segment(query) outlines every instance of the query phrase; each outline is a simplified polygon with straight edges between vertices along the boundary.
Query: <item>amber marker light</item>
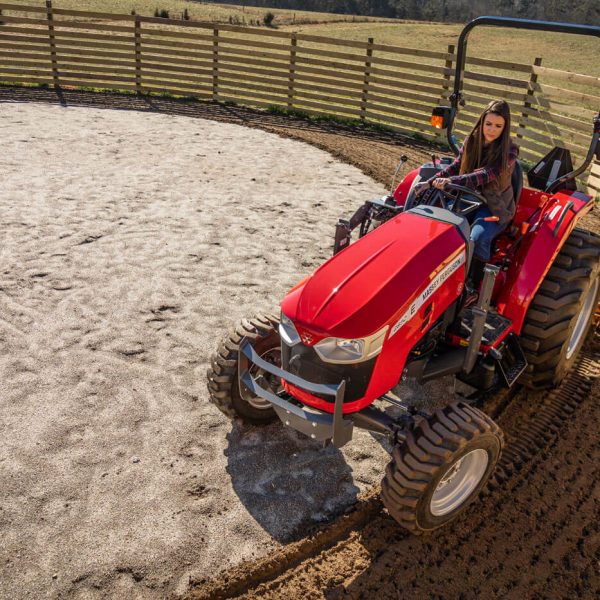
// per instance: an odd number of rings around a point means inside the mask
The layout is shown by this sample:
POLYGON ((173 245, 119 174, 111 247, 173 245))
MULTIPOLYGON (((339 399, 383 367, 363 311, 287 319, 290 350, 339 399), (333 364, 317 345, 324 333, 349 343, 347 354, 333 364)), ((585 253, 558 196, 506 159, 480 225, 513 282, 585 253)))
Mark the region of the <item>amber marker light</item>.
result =
POLYGON ((431 124, 434 128, 443 129, 443 120, 444 122, 443 116, 439 115, 432 115, 431 118, 431 124))

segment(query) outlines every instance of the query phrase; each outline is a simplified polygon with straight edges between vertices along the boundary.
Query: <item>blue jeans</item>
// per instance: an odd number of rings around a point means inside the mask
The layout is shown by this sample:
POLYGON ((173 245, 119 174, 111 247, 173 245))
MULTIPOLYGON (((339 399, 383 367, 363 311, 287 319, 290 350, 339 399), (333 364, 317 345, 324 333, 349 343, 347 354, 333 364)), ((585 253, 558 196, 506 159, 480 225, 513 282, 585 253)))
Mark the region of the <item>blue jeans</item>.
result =
POLYGON ((483 261, 488 261, 491 256, 491 244, 493 240, 506 226, 500 224, 496 221, 484 221, 484 218, 493 216, 487 206, 483 206, 476 211, 471 228, 470 238, 474 243, 474 256, 483 261))

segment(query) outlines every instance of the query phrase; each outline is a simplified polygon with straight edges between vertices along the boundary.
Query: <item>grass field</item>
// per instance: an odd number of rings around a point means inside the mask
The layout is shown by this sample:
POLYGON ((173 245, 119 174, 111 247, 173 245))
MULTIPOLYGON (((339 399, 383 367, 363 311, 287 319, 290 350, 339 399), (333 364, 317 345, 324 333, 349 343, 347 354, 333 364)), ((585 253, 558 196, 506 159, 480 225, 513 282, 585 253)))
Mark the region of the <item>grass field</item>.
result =
MULTIPOLYGON (((53 0, 53 7, 58 8, 124 14, 129 14, 133 9, 138 14, 145 16, 153 16, 156 8, 168 10, 171 18, 180 18, 184 10, 187 9, 191 19, 199 21, 221 22, 226 23, 232 20, 240 24, 263 23, 263 17, 268 12, 275 14, 274 26, 300 24, 340 22, 363 22, 390 21, 368 17, 315 12, 260 8, 250 6, 209 3, 180 0, 53 0)), ((44 2, 40 0, 14 0, 15 4, 34 6, 44 6, 44 2)))
MULTIPOLYGON (((128 14, 133 10, 142 15, 152 16, 156 8, 169 10, 171 17, 178 18, 187 7, 192 20, 247 24, 261 23, 265 14, 270 11, 275 15, 274 24, 280 29, 350 40, 365 41, 371 36, 376 43, 446 52, 448 45, 457 41, 462 25, 434 23, 414 22, 302 11, 294 11, 177 0, 53 0, 54 8, 63 8, 128 14)), ((469 40, 469 53, 477 57, 498 59, 510 62, 531 63, 535 57, 543 57, 543 66, 600 77, 600 39, 583 36, 543 33, 483 27, 472 31, 469 40)), ((19 4, 38 6, 45 5, 41 0, 22 0, 19 4)))
MULTIPOLYGON (((600 63, 597 59, 600 54, 600 39, 583 36, 579 36, 541 32, 522 31, 485 27, 481 27, 473 30, 469 38, 468 51, 472 56, 522 63, 530 63, 537 57, 543 57, 543 66, 600 77, 600 63)), ((463 25, 457 24, 427 23, 406 22, 398 21, 396 24, 391 22, 318 24, 307 26, 291 27, 287 26, 282 29, 332 37, 364 41, 370 37, 374 38, 376 43, 438 51, 445 51, 449 44, 456 44, 463 25)))

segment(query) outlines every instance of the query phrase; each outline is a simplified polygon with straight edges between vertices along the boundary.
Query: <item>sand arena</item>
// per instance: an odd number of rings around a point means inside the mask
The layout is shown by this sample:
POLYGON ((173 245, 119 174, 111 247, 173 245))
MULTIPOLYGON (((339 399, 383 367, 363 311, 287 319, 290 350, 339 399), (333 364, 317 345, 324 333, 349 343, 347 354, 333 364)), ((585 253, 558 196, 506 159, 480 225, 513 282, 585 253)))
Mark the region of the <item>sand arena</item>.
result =
POLYGON ((378 443, 365 433, 343 453, 321 448, 276 424, 265 430, 232 425, 207 400, 205 373, 210 355, 227 329, 243 317, 274 308, 286 290, 329 255, 335 219, 385 190, 356 169, 309 145, 254 129, 179 116, 40 104, 0 103, 4 162, 1 176, 2 264, 0 283, 1 396, 0 479, 0 597, 141 595, 148 598, 185 590, 189 576, 210 575, 241 560, 250 559, 301 535, 303 524, 324 521, 352 504, 359 490, 378 482, 388 456, 378 443))
MULTIPOLYGON (((541 451, 531 456, 506 482, 449 526, 432 536, 410 537, 384 512, 373 491, 359 504, 369 521, 346 531, 336 516, 355 505, 357 494, 379 482, 388 456, 377 439, 359 432, 343 452, 325 450, 276 424, 263 430, 229 423, 207 400, 205 373, 209 357, 227 328, 244 316, 275 308, 284 291, 329 256, 334 221, 385 188, 361 173, 387 183, 400 153, 408 153, 412 167, 426 160, 430 149, 410 141, 226 107, 198 105, 65 91, 68 108, 59 107, 53 91, 0 89, 0 130, 3 152, 0 179, 1 256, 0 295, 0 525, 0 598, 157 598, 184 595, 192 582, 191 597, 205 598, 247 591, 250 598, 466 597, 593 597, 599 581, 598 490, 598 380, 575 413, 544 438, 541 451), (335 526, 323 530, 332 547, 317 542, 302 551, 303 534, 335 519, 335 526), (285 137, 234 125, 230 121, 277 132, 285 137)), ((492 409, 511 444, 535 417, 547 394, 523 391, 492 409)), ((405 391, 421 401, 444 397, 448 387, 405 391)), ((598 220, 594 212, 581 225, 598 232, 598 220)))

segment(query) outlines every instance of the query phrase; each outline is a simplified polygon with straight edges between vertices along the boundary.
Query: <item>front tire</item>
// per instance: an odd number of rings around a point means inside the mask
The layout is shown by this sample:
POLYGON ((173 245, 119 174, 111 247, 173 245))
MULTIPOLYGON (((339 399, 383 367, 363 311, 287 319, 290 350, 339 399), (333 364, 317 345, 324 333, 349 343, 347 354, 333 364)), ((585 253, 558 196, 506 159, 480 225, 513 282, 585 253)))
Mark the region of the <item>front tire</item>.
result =
MULTIPOLYGON (((250 424, 263 425, 271 422, 276 418, 276 414, 270 403, 252 394, 247 389, 240 393, 238 376, 239 366, 239 345, 244 337, 249 339, 260 357, 277 366, 281 366, 281 342, 278 330, 279 318, 274 315, 262 315, 242 322, 233 332, 229 333, 220 345, 217 351, 211 358, 211 366, 207 372, 209 400, 230 419, 238 417, 250 424)), ((262 375, 272 388, 278 388, 279 382, 271 381, 272 375, 260 373, 256 366, 251 366, 250 372, 255 378, 262 375)))
POLYGON ((518 381, 533 389, 542 389, 557 386, 574 363, 588 333, 600 294, 599 272, 600 268, 600 237, 585 230, 575 229, 564 244, 532 301, 526 315, 522 329, 521 344, 528 362, 528 368, 518 381))
POLYGON ((417 535, 437 529, 455 518, 473 501, 489 479, 499 458, 503 444, 503 436, 501 430, 487 415, 475 408, 463 403, 455 403, 437 411, 430 417, 419 422, 413 430, 408 432, 406 440, 395 447, 382 483, 382 499, 391 516, 402 526, 417 535))

